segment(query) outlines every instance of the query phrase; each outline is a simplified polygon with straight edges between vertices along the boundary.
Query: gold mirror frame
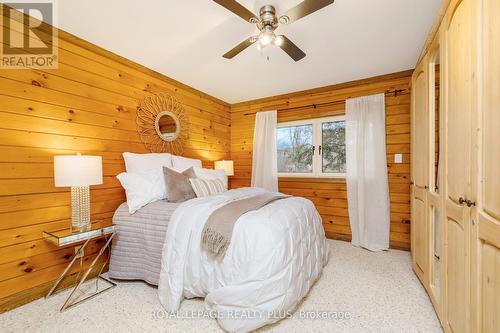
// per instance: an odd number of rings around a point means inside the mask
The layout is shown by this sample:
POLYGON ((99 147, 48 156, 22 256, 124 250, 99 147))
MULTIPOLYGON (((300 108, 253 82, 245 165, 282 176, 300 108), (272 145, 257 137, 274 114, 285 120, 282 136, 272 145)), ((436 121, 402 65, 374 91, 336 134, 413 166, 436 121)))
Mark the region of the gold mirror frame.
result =
POLYGON ((188 117, 183 107, 176 98, 170 95, 161 93, 148 96, 141 101, 137 109, 137 116, 136 120, 141 140, 150 152, 166 152, 178 155, 182 154, 185 145, 188 139, 189 125, 188 117), (176 124, 176 131, 174 137, 170 139, 165 137, 161 132, 159 126, 159 122, 162 116, 169 116, 173 118, 176 124))

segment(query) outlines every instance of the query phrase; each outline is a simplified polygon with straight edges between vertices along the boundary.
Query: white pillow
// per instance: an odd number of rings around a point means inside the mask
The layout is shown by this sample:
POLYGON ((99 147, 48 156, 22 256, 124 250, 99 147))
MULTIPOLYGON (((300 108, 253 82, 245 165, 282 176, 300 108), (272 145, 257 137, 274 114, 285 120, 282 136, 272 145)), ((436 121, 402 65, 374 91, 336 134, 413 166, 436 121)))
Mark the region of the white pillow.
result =
POLYGON ((196 175, 199 178, 207 180, 213 179, 217 179, 221 180, 226 190, 228 189, 228 178, 224 170, 219 170, 209 169, 197 167, 193 168, 196 175))
POLYGON ((193 189, 195 193, 198 198, 203 197, 209 196, 225 192, 228 190, 224 188, 224 185, 220 179, 208 179, 194 178, 190 178, 189 180, 193 189))
POLYGON ((186 157, 172 155, 172 167, 175 171, 180 172, 182 172, 191 167, 195 167, 202 168, 202 164, 201 160, 197 159, 185 158, 186 157))
POLYGON ((126 192, 127 202, 130 214, 134 213, 139 209, 149 203, 165 198, 165 186, 163 178, 161 174, 153 173, 128 173, 122 172, 117 177, 126 192))
POLYGON ((172 167, 172 155, 168 153, 154 153, 140 154, 125 152, 123 155, 125 162, 126 167, 126 171, 132 173, 144 173, 149 171, 154 170, 161 174, 163 166, 172 167))

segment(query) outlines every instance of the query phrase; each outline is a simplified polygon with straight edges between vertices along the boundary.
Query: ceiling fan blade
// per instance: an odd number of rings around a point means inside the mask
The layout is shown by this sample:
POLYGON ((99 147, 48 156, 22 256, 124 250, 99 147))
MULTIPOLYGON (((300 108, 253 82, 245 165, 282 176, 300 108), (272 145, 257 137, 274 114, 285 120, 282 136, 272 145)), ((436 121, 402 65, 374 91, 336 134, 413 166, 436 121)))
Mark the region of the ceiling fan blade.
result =
POLYGON ((258 20, 256 16, 250 11, 235 0, 215 0, 213 1, 224 7, 235 14, 239 16, 248 22, 251 22, 251 20, 255 20, 256 21, 258 20))
POLYGON ((286 37, 282 35, 278 36, 279 37, 283 39, 282 43, 278 46, 290 56, 296 62, 304 58, 306 55, 302 50, 286 37))
POLYGON ((255 42, 259 39, 255 36, 248 38, 229 51, 225 54, 222 56, 227 59, 231 59, 237 55, 251 45, 255 43, 255 42))
POLYGON ((287 24, 291 23, 300 19, 333 3, 336 0, 304 0, 303 2, 287 11, 285 14, 280 17, 280 23, 287 24))

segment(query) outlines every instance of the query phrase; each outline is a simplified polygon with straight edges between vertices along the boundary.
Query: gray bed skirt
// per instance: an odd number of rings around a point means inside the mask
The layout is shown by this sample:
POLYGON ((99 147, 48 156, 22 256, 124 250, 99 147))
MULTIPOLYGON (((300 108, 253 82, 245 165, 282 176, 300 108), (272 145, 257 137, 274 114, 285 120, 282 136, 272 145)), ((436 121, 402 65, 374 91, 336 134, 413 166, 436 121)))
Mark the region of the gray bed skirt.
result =
POLYGON ((179 203, 171 203, 164 200, 148 204, 133 214, 129 214, 127 204, 123 203, 116 211, 113 217, 113 222, 117 231, 112 246, 109 270, 109 276, 112 278, 130 280, 142 280, 154 285, 158 285, 161 263, 162 250, 169 220, 174 211, 179 205, 179 203))

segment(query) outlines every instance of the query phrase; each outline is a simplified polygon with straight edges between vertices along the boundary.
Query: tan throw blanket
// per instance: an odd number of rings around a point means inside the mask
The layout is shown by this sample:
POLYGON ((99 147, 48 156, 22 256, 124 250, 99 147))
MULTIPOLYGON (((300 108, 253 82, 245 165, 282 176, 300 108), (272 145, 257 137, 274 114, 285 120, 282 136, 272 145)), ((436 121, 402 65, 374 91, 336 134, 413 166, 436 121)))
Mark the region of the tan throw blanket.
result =
POLYGON ((277 193, 264 193, 247 198, 230 202, 212 212, 207 221, 203 229, 201 245, 203 249, 217 256, 223 257, 230 243, 234 225, 240 216, 250 211, 257 210, 276 200, 286 198, 291 196, 277 193))

